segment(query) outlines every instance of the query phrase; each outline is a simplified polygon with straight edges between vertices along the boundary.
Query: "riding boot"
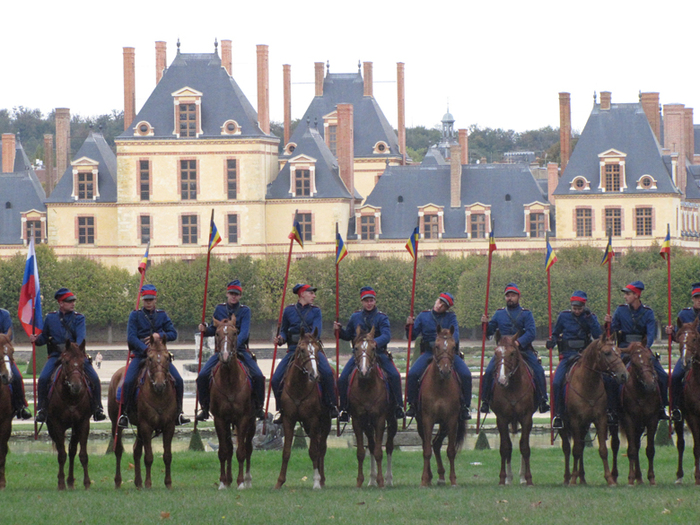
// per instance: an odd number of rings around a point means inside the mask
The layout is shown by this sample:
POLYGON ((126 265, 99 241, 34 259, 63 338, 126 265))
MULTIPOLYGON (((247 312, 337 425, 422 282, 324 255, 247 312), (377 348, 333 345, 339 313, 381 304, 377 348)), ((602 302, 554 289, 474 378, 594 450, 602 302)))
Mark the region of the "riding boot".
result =
POLYGON ((406 418, 415 418, 417 414, 417 410, 415 406, 413 404, 409 404, 408 408, 405 414, 406 418))
POLYGON ((394 414, 396 419, 404 419, 405 415, 402 406, 398 403, 395 408, 395 410, 394 414))
POLYGON ((619 419, 618 414, 616 410, 608 410, 607 412, 608 424, 609 427, 618 427, 619 421, 619 419))
POLYGON ((180 400, 178 403, 178 413, 179 413, 178 417, 176 421, 176 425, 183 425, 187 424, 191 422, 191 420, 184 415, 182 408, 182 403, 180 400))
POLYGON ((200 421, 205 421, 209 419, 210 415, 209 411, 207 407, 202 406, 200 410, 196 416, 196 420, 202 422, 200 421))
POLYGON ((659 411, 659 420, 669 420, 669 417, 666 412, 665 407, 661 407, 659 411))
POLYGON ((488 414, 490 410, 490 402, 484 399, 480 408, 480 412, 486 414, 488 414))
POLYGON ((347 410, 341 410, 341 411, 338 416, 338 421, 341 422, 345 423, 349 422, 350 418, 350 416, 347 410))
POLYGON ((470 407, 465 404, 462 404, 460 408, 460 414, 459 416, 461 421, 466 421, 471 419, 472 418, 471 414, 470 407))
POLYGON ((278 425, 282 425, 283 421, 283 415, 282 410, 279 410, 278 414, 277 415, 273 421, 273 424, 278 425))

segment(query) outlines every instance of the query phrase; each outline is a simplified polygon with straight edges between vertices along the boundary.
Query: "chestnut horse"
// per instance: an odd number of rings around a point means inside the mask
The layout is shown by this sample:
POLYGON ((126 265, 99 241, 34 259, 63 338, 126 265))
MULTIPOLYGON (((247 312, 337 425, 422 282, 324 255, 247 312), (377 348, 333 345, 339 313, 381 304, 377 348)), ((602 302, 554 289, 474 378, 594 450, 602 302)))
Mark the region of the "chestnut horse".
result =
POLYGON ((219 365, 213 370, 210 402, 219 444, 218 456, 220 463, 220 490, 230 487, 232 482, 232 464, 233 450, 232 431, 234 427, 237 438, 236 455, 239 467, 237 481, 237 489, 252 488, 252 479, 250 465, 253 448, 253 439, 256 427, 251 385, 246 373, 237 357, 237 332, 235 314, 230 319, 214 320, 216 348, 219 358, 219 365))
POLYGON ((533 424, 533 415, 536 409, 534 384, 528 367, 515 343, 521 334, 519 333, 514 336, 501 336, 497 331, 496 336, 497 347, 495 351, 496 373, 491 408, 496 416, 500 439, 501 468, 499 478, 499 485, 510 485, 513 478, 511 465, 512 447, 510 431, 516 433, 519 424, 521 428, 520 448, 521 458, 520 482, 529 485, 533 485, 530 467, 530 457, 531 453, 529 439, 533 424))
MULTIPOLYGON (((145 447, 144 463, 146 468, 145 488, 151 488, 151 467, 153 463, 153 454, 151 442, 154 432, 163 434, 163 458, 165 466, 165 486, 171 489, 171 468, 172 454, 171 445, 178 414, 177 402, 174 382, 169 372, 171 357, 164 343, 150 336, 144 370, 139 376, 138 382, 140 390, 136 403, 136 411, 127 415, 137 428, 137 434, 134 446, 134 483, 138 489, 142 488, 141 457, 145 447)), ((120 466, 123 449, 121 438, 123 429, 117 425, 119 404, 116 395, 118 387, 125 373, 125 366, 116 371, 110 382, 108 402, 108 410, 112 425, 112 433, 117 432, 117 439, 115 447, 116 463, 115 488, 120 488, 122 480, 120 466)))
POLYGON ((603 334, 600 338, 593 341, 583 351, 580 358, 572 367, 567 375, 567 390, 565 406, 564 427, 560 432, 565 460, 564 484, 586 483, 583 462, 585 438, 591 423, 595 425, 598 438, 599 454, 603 462, 605 479, 609 485, 615 485, 609 466, 606 442, 608 425, 607 414, 607 398, 602 375, 612 375, 620 385, 628 379, 628 372, 612 339, 603 334), (573 469, 570 473, 569 463, 571 451, 570 441, 573 437, 573 469))
MULTIPOLYGON (((622 397, 622 427, 628 443, 627 452, 629 463, 628 485, 643 484, 639 456, 642 435, 646 431, 647 440, 646 455, 648 459, 648 470, 647 477, 651 485, 655 485, 654 461, 655 451, 655 445, 654 440, 659 420, 658 416, 661 409, 661 400, 657 380, 657 376, 652 361, 653 357, 651 351, 646 346, 645 342, 632 342, 629 347, 623 350, 623 354, 628 354, 630 358, 628 365, 629 377, 623 386, 622 397)), ((613 453, 612 477, 616 482, 618 474, 617 465, 617 455, 620 443, 617 428, 613 427, 611 431, 611 446, 613 453)))
POLYGON ((280 403, 283 417, 284 443, 282 465, 275 489, 280 489, 286 480, 286 472, 290 457, 296 422, 300 422, 305 432, 309 437, 309 455, 312 461, 314 470, 314 489, 321 489, 325 484, 324 461, 331 422, 329 411, 323 406, 320 393, 318 363, 318 353, 324 351, 316 328, 313 333, 305 333, 302 327, 296 350, 285 373, 280 403))
POLYGON ((0 489, 4 489, 6 485, 5 470, 6 457, 8 452, 8 443, 11 433, 12 423, 12 419, 14 415, 9 384, 12 379, 11 363, 13 358, 14 349, 9 336, 5 334, 0 333, 0 347, 2 351, 0 354, 0 489))
POLYGON ((385 483, 390 486, 394 484, 391 463, 397 424, 393 409, 393 404, 389 402, 387 387, 377 362, 377 345, 374 339, 375 327, 369 333, 363 332, 358 325, 356 332, 356 337, 353 344, 353 351, 357 368, 353 374, 348 389, 348 396, 353 428, 356 438, 358 467, 357 488, 361 487, 364 481, 363 466, 365 455, 363 436, 367 436, 367 447, 370 452, 371 466, 369 486, 385 487, 385 483), (386 444, 387 464, 386 478, 382 470, 382 446, 385 427, 388 431, 386 444))
POLYGON ((84 372, 85 350, 85 340, 80 346, 68 340, 59 360, 59 368, 55 374, 55 379, 49 396, 47 412, 47 430, 57 449, 59 466, 58 481, 58 489, 63 491, 67 487, 73 490, 75 481, 74 474, 74 461, 78 446, 80 444, 79 459, 84 471, 83 483, 86 490, 91 484, 88 472, 88 460, 87 443, 92 413, 91 404, 91 396, 88 386, 89 382, 84 372), (68 428, 72 429, 69 445, 69 466, 68 479, 65 478, 64 467, 66 461, 65 434, 68 428))
POLYGON ((433 349, 433 360, 429 365, 423 377, 420 390, 419 406, 416 419, 419 433, 422 441, 424 465, 421 481, 421 487, 430 486, 432 478, 430 462, 434 451, 438 470, 438 485, 445 485, 445 470, 441 456, 441 449, 444 438, 448 437, 447 455, 450 463, 450 484, 456 487, 456 476, 454 462, 457 451, 464 439, 466 432, 466 422, 459 419, 461 388, 453 367, 456 351, 456 344, 454 340, 454 326, 444 330, 439 324, 436 328, 437 334, 433 349), (439 424, 438 432, 434 438, 432 436, 434 424, 439 424))
POLYGON ((678 321, 679 327, 676 338, 680 344, 682 364, 686 370, 683 389, 683 397, 679 406, 683 415, 683 419, 674 423, 675 432, 677 437, 678 465, 676 484, 680 484, 684 475, 683 466, 683 456, 685 447, 684 422, 686 420, 693 436, 694 470, 695 484, 700 486, 700 335, 698 331, 698 317, 694 322, 682 324, 678 321))

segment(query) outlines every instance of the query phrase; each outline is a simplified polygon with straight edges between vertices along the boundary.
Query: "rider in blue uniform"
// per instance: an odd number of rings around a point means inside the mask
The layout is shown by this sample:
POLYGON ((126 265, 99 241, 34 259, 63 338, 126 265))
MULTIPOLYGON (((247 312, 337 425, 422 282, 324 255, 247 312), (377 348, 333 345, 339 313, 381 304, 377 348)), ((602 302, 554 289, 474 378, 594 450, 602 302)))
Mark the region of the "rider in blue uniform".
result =
MULTIPOLYGON (((239 360, 243 362, 249 372, 252 384, 257 418, 263 418, 265 378, 248 347, 250 328, 251 312, 248 306, 240 304, 240 300, 242 293, 242 287, 241 282, 237 279, 230 282, 227 287, 227 302, 216 305, 212 318, 212 322, 208 327, 201 323, 198 328, 207 337, 215 336, 216 330, 213 320, 221 321, 235 315, 238 332, 237 355, 239 360)), ((200 413, 196 416, 198 421, 203 421, 209 418, 210 385, 211 375, 219 360, 219 353, 215 352, 200 371, 196 381, 201 407, 200 413)))
MULTIPOLYGON (((393 400, 395 404, 395 415, 397 419, 403 418, 401 382, 399 373, 390 355, 387 350, 387 346, 391 338, 390 323, 387 315, 377 309, 376 304, 376 291, 370 287, 363 287, 360 291, 362 309, 355 312, 351 316, 344 330, 339 322, 334 322, 334 330, 338 332, 341 340, 352 341, 356 338, 356 330, 358 326, 367 333, 374 327, 375 331, 374 337, 377 347, 377 359, 388 380, 393 400)), ((345 422, 349 421, 347 392, 349 385, 350 376, 356 368, 354 354, 346 364, 338 381, 341 413, 338 420, 345 422)))
MULTIPOLYGON (((60 310, 46 314, 42 333, 38 335, 31 335, 30 340, 38 346, 46 345, 49 356, 38 380, 37 407, 36 421, 43 424, 46 420, 46 406, 50 387, 51 377, 59 363, 61 353, 65 347, 67 341, 71 341, 78 345, 83 343, 86 335, 85 316, 75 311, 76 296, 67 288, 61 288, 54 294, 60 310)), ((102 405, 100 380, 89 359, 86 357, 84 363, 84 371, 92 386, 92 406, 94 421, 101 421, 106 418, 102 405)))
POLYGON ((472 385, 472 379, 471 374, 459 351, 459 328, 456 315, 448 310, 454 305, 454 297, 448 292, 443 292, 436 300, 432 309, 421 312, 416 318, 408 317, 406 328, 408 336, 408 326, 413 324, 412 339, 415 340, 420 334, 422 338, 420 350, 421 354, 411 367, 408 374, 407 387, 407 400, 410 406, 407 411, 407 417, 416 417, 419 392, 419 381, 433 358, 433 348, 437 335, 437 327, 446 328, 454 327, 454 340, 456 344, 456 354, 453 366, 460 379, 462 391, 460 414, 460 420, 466 420, 471 419, 470 409, 472 385))
MULTIPOLYGON (((550 408, 547 402, 547 394, 544 370, 532 345, 536 335, 536 327, 532 312, 519 306, 520 291, 515 283, 509 283, 505 288, 506 307, 498 309, 489 322, 487 315, 482 315, 481 323, 488 323, 487 330, 487 336, 492 336, 498 328, 501 335, 510 336, 514 335, 519 331, 523 332, 515 344, 521 350, 521 355, 532 371, 535 384, 535 394, 540 413, 546 413, 550 408)), ((482 391, 482 405, 480 409, 481 413, 488 413, 493 387, 493 377, 495 366, 495 355, 489 363, 484 373, 482 391)))
MULTIPOLYGON (((656 335, 656 322, 653 310, 647 306, 642 304, 640 298, 645 286, 641 281, 634 281, 620 290, 624 293, 625 304, 619 305, 612 316, 606 315, 605 322, 611 322, 611 333, 618 333, 618 345, 620 349, 626 348, 633 342, 640 342, 646 336, 646 346, 650 352, 656 335)), ((665 409, 668 404, 668 375, 659 362, 658 358, 652 352, 652 362, 657 375, 662 404, 659 419, 668 419, 665 409)), ((614 414, 620 410, 619 388, 616 388, 617 395, 608 396, 609 407, 614 414)), ((628 362, 629 357, 621 350, 624 363, 628 362)), ((612 382, 608 379, 608 383, 612 382)))
MULTIPOLYGON (((671 419, 674 421, 681 421, 684 417, 680 409, 681 401, 683 394, 683 380, 685 373, 685 369, 682 355, 676 363, 671 376, 671 390, 672 394, 671 401, 671 419)), ((682 323, 693 323, 700 314, 700 282, 696 282, 691 285, 691 295, 693 306, 682 309, 677 316, 678 320, 682 323)), ((677 326, 667 326, 665 332, 669 335, 674 334, 674 341, 676 337, 677 326)), ((697 330, 700 331, 700 325, 697 330)))
MULTIPOLYGON (((130 313, 127 326, 127 341, 132 357, 128 368, 126 372, 121 390, 121 399, 123 406, 122 414, 118 422, 119 426, 125 428, 129 426, 127 414, 130 409, 134 408, 134 388, 142 362, 146 359, 150 336, 157 340, 159 339, 164 343, 177 340, 177 333, 170 318, 165 311, 156 308, 157 288, 153 285, 147 284, 142 287, 141 296, 143 307, 130 313)), ((181 425, 191 422, 182 412, 184 389, 184 383, 174 364, 170 362, 169 373, 174 378, 179 415, 176 424, 181 425)))
POLYGON ((565 393, 566 375, 574 359, 594 340, 601 336, 602 330, 596 315, 586 308, 587 295, 584 291, 578 290, 572 294, 570 300, 572 309, 561 311, 552 332, 552 338, 547 343, 547 348, 551 349, 557 346, 559 353, 559 362, 553 379, 553 393, 555 409, 555 416, 552 423, 552 429, 563 429, 562 417, 565 407, 565 393))
MULTIPOLYGON (((25 420, 31 418, 31 413, 27 408, 28 405, 25 397, 23 379, 15 363, 14 359, 10 359, 10 364, 12 379, 11 378, 12 392, 12 408, 15 415, 20 419, 25 420)), ((7 335, 12 341, 13 337, 12 322, 9 312, 0 308, 0 333, 7 335)))
MULTIPOLYGON (((284 375, 297 346, 302 327, 305 333, 312 333, 316 329, 320 339, 322 328, 322 316, 320 308, 312 304, 316 296, 316 288, 306 284, 296 284, 293 289, 294 293, 298 295, 298 303, 288 306, 284 309, 281 330, 276 339, 277 345, 287 344, 287 352, 276 368, 271 380, 271 384, 275 397, 277 406, 279 410, 282 391, 282 383, 284 375)), ((329 408, 331 418, 337 417, 338 412, 335 399, 335 382, 333 372, 324 353, 320 352, 317 356, 324 404, 329 408)), ((275 420, 275 423, 281 423, 281 413, 275 420)))

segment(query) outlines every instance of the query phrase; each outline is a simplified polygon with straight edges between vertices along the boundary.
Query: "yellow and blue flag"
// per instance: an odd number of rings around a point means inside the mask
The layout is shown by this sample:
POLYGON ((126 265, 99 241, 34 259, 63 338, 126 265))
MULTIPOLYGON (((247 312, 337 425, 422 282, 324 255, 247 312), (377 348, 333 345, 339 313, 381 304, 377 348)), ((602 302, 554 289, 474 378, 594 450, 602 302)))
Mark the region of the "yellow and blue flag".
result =
POLYGON ((548 239, 547 244, 545 264, 545 271, 549 271, 552 265, 557 262, 557 258, 548 239))
POLYGON ((293 226, 292 230, 289 235, 288 238, 296 241, 300 246, 303 250, 303 240, 301 236, 301 227, 300 223, 296 220, 293 221, 293 226))
POLYGON ((419 236, 419 230, 417 226, 411 235, 408 240, 405 246, 407 250, 411 255, 414 260, 417 254, 417 248, 419 236))
POLYGON ((210 233, 209 238, 208 253, 218 244, 222 241, 221 237, 212 218, 210 225, 210 233))
POLYGON ((603 266, 611 262, 614 257, 614 251, 612 245, 612 237, 610 236, 608 240, 608 244, 607 245, 600 264, 603 266))
POLYGON ((344 243, 342 237, 339 233, 336 233, 336 266, 340 263, 344 257, 346 257, 348 253, 344 243))
POLYGON ((670 229, 669 229, 665 238, 661 246, 660 253, 661 257, 665 259, 669 259, 671 252, 671 248, 670 229))

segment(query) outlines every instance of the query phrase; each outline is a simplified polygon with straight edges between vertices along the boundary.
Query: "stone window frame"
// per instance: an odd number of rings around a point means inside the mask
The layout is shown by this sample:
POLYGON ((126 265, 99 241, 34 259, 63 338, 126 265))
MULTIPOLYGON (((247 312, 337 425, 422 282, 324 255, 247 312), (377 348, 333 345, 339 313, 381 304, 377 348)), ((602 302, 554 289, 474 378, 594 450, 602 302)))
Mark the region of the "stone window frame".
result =
POLYGON ((523 206, 524 212, 524 226, 523 231, 528 238, 544 238, 542 237, 533 237, 530 228, 530 215, 534 213, 544 213, 544 231, 546 237, 546 233, 551 232, 551 209, 550 204, 539 201, 535 201, 523 206))
POLYGON ((227 119, 221 127, 221 135, 229 136, 236 135, 241 135, 242 131, 240 126, 236 121, 232 119, 227 119))
POLYGON ((314 242, 315 234, 315 214, 313 210, 308 209, 306 210, 298 210, 292 214, 292 221, 298 220, 301 227, 303 231, 299 232, 305 245, 308 242, 314 242), (302 216, 308 216, 309 216, 310 231, 309 235, 311 235, 309 239, 304 238, 304 236, 307 232, 305 230, 304 225, 307 224, 306 221, 302 221, 302 216))
POLYGON ((136 161, 137 163, 136 170, 137 174, 136 181, 136 186, 137 196, 139 201, 144 202, 150 201, 150 198, 152 194, 152 161, 148 158, 141 158, 136 161), (147 185, 148 185, 148 199, 143 199, 142 176, 144 172, 142 165, 143 161, 149 164, 147 169, 148 175, 147 185))
POLYGON ((138 215, 137 234, 137 241, 142 245, 147 244, 153 239, 154 227, 154 215, 147 213, 141 213, 138 215), (143 221, 144 218, 148 218, 149 222, 148 227, 148 237, 146 242, 144 242, 143 230, 144 226, 143 221))
POLYGON ((187 86, 172 93, 174 108, 174 126, 173 133, 177 138, 190 139, 199 138, 203 133, 201 125, 201 106, 203 93, 187 86), (182 137, 180 134, 180 104, 195 104, 195 137, 182 137))
POLYGON ((231 212, 226 214, 226 239, 228 244, 240 245, 241 241, 241 214, 237 212, 231 212), (235 240, 231 241, 231 217, 236 217, 236 236, 235 240))
POLYGON ((21 236, 24 246, 28 245, 30 240, 28 233, 28 223, 40 222, 40 237, 37 243, 35 236, 35 244, 46 244, 48 240, 47 237, 47 228, 46 213, 33 209, 21 213, 21 236))
POLYGON ((441 240, 444 234, 444 207, 430 203, 426 205, 418 207, 419 226, 420 238, 431 241, 436 240, 441 240), (435 239, 425 237, 425 216, 437 216, 437 238, 435 239))
POLYGON ((491 206, 479 202, 477 202, 470 205, 465 205, 465 233, 468 239, 472 239, 471 230, 471 214, 483 213, 485 215, 486 227, 485 238, 487 239, 491 232, 491 206))
POLYGON ((614 206, 608 205, 605 206, 601 215, 602 226, 602 230, 606 236, 608 231, 607 222, 607 212, 610 210, 620 211, 620 218, 619 216, 620 223, 620 232, 617 236, 613 227, 612 237, 622 237, 623 233, 625 230, 624 226, 625 212, 624 208, 621 206, 614 206))
POLYGON ((75 238, 78 246, 95 246, 97 243, 97 221, 94 215, 81 214, 75 217, 75 238), (89 230, 86 230, 84 235, 86 238, 86 242, 80 242, 81 230, 82 227, 92 229, 92 242, 89 242, 89 230), (81 220, 86 220, 92 219, 92 225, 86 223, 81 225, 81 220))
POLYGON ((382 232, 381 225, 382 227, 381 214, 381 207, 375 207, 370 205, 366 205, 355 210, 355 234, 360 242, 377 242, 382 232), (374 218, 374 229, 375 227, 374 239, 362 239, 361 222, 362 217, 367 217, 372 215, 374 218))
POLYGON ((240 174, 240 158, 232 156, 227 156, 224 160, 224 193, 226 196, 226 200, 238 200, 239 196, 240 182, 239 172, 240 174), (234 188, 235 196, 230 198, 229 177, 229 161, 234 161, 235 165, 234 172, 235 170, 235 181, 234 179, 235 190, 234 188))
POLYGON ((626 178, 626 153, 613 149, 608 150, 599 154, 599 181, 598 190, 604 193, 622 193, 627 189, 626 178), (620 190, 607 190, 605 180, 606 165, 612 165, 614 164, 619 165, 620 171, 620 190))
POLYGON ((178 194, 180 202, 192 202, 197 200, 200 194, 200 165, 199 158, 189 157, 178 157, 177 161, 178 171, 178 194), (185 161, 190 162, 195 160, 195 195, 194 199, 190 198, 183 199, 182 194, 182 162, 185 161))
MULTIPOLYGON (((572 210, 573 218, 573 233, 576 238, 592 238, 595 231, 595 210, 590 206, 577 206, 572 210), (590 221, 590 235, 578 235, 578 210, 586 210, 590 212, 590 217, 588 218, 590 221)), ((587 217, 583 217, 583 219, 587 219, 587 217)))
POLYGON ((72 162, 71 162, 73 181, 73 187, 71 197, 76 201, 80 200, 95 201, 100 197, 99 188, 99 162, 88 157, 84 156, 72 162), (80 175, 86 175, 88 174, 92 176, 92 197, 88 197, 80 198, 80 192, 79 187, 80 183, 79 179, 80 175))
MULTIPOLYGON (((201 221, 198 213, 194 212, 183 212, 178 215, 178 232, 179 242, 181 246, 188 247, 198 246, 201 232, 201 221), (196 228, 195 238, 194 242, 184 242, 185 239, 184 230, 185 225, 184 216, 189 218, 194 217, 196 220, 194 225, 196 228)), ((186 225, 190 228, 193 224, 186 225)), ((192 236, 191 232, 187 235, 192 236)))
POLYGON ((381 141, 377 141, 373 147, 373 154, 382 155, 386 155, 390 154, 390 148, 388 144, 384 141, 379 140, 381 141))
POLYGON ((652 237, 656 228, 655 219, 656 221, 656 215, 654 207, 651 205, 640 205, 635 205, 634 212, 634 235, 637 237, 652 237), (642 210, 650 210, 650 226, 649 233, 645 233, 639 234, 638 223, 639 218, 645 219, 648 217, 640 217, 638 213, 642 210))
POLYGON ((305 155, 299 155, 287 161, 290 167, 289 177, 290 181, 289 192, 293 198, 309 198, 314 197, 317 193, 315 172, 315 168, 317 160, 315 158, 305 155), (310 195, 296 195, 296 170, 308 170, 310 177, 310 195))

